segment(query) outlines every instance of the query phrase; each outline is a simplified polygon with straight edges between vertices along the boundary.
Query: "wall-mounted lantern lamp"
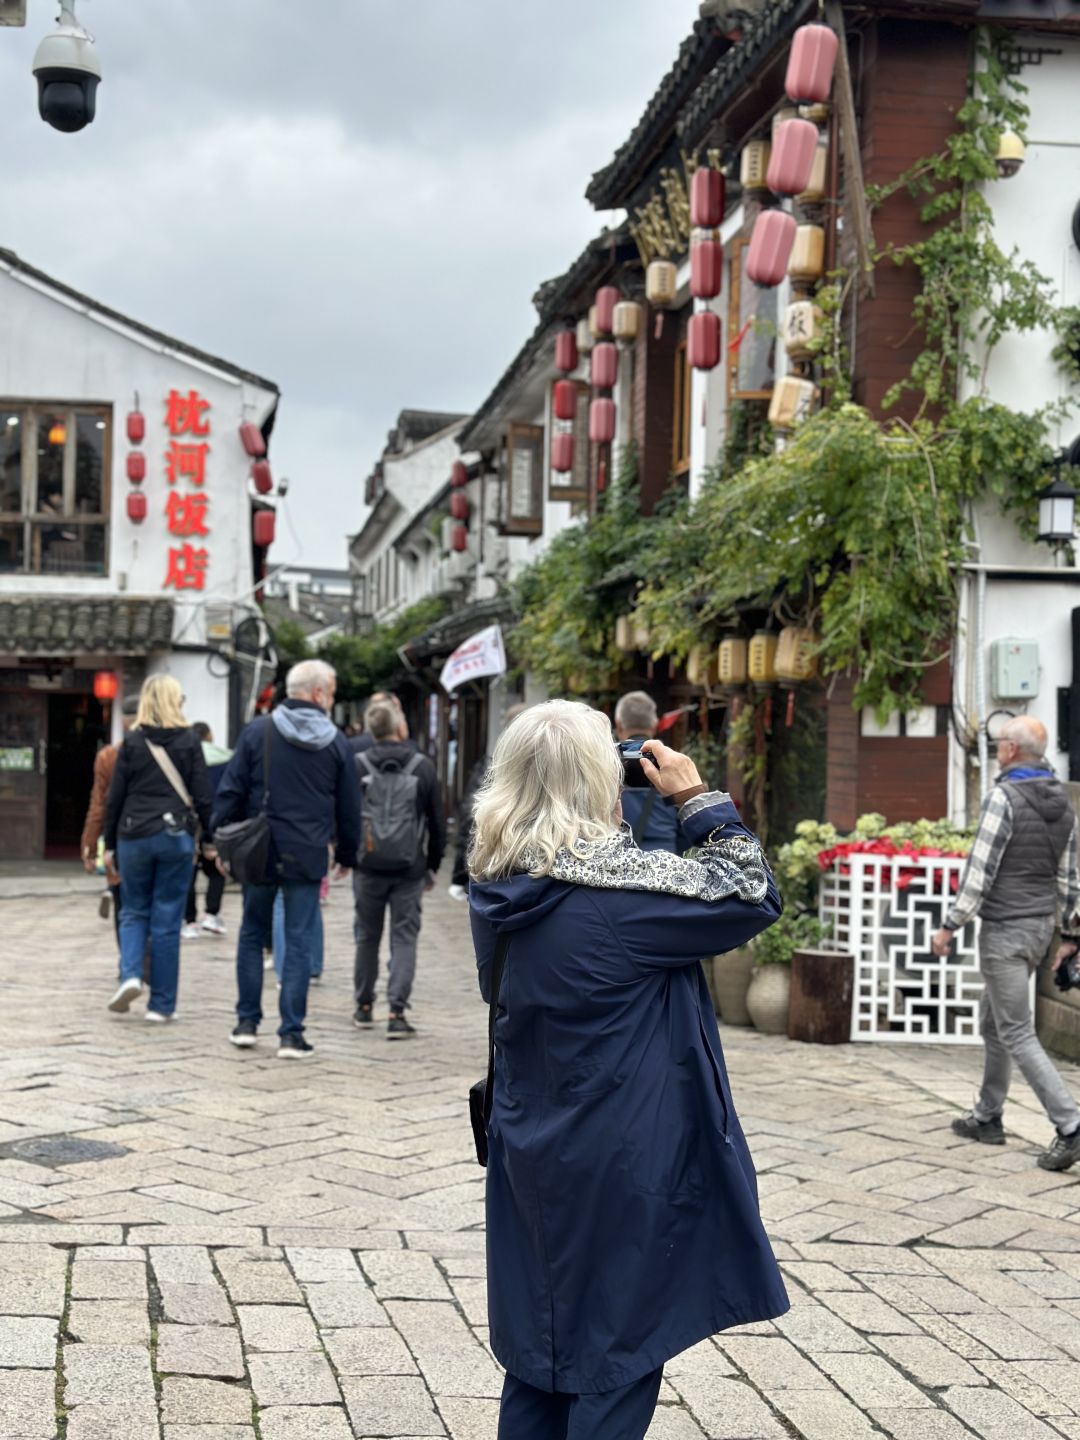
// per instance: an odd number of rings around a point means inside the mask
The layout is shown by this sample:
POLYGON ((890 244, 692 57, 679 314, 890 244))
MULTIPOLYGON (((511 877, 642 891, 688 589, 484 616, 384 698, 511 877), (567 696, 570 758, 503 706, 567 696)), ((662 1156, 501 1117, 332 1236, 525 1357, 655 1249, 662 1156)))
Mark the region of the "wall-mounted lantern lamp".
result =
POLYGON ((1053 480, 1038 493, 1039 513, 1039 525, 1037 539, 1041 542, 1056 546, 1072 543, 1074 539, 1076 490, 1060 474, 1065 459, 1063 455, 1055 458, 1053 465, 1053 480))

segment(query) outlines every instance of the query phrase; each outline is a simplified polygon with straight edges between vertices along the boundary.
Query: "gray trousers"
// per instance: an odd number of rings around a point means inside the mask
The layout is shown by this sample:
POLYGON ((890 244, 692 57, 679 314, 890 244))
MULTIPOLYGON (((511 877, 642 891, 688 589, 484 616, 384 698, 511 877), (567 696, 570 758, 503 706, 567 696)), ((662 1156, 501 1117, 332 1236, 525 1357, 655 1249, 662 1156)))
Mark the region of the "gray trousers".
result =
POLYGON ((1017 1065, 1058 1131, 1069 1134, 1080 1125, 1080 1110, 1036 1036, 1029 1000, 1029 977, 1046 956, 1055 928, 1053 916, 998 922, 984 921, 980 934, 980 966, 985 986, 980 1007, 980 1029, 986 1046, 983 1082, 973 1112, 981 1122, 1000 1116, 1009 1090, 1013 1060, 1017 1065))
POLYGON ((388 986, 388 1000, 391 1011, 401 1013, 407 1006, 415 977, 418 935, 420 930, 424 876, 415 879, 354 870, 353 879, 355 909, 354 934, 356 943, 354 981, 357 1008, 373 1005, 378 969, 378 957, 387 906, 390 912, 390 952, 388 986))

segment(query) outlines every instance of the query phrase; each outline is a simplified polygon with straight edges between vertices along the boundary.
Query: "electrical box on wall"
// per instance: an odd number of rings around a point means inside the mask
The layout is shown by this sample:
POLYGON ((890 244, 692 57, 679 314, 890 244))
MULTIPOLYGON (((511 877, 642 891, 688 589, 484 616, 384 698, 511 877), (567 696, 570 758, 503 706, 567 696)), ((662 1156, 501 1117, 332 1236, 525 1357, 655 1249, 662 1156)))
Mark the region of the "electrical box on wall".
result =
POLYGON ((1031 700, 1039 694, 1039 650, 1037 641, 1004 637, 991 643, 991 691, 996 700, 1031 700))

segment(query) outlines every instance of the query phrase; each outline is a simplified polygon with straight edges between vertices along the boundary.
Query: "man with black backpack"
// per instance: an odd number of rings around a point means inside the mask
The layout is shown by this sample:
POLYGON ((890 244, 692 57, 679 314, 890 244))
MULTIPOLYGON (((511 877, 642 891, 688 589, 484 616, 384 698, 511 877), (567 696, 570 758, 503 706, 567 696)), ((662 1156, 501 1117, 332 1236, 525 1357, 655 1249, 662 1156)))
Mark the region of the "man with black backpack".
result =
POLYGON ((356 956, 355 960, 356 1026, 362 1029, 372 1024, 379 949, 387 907, 390 912, 389 1018, 387 1036, 391 1040, 413 1037, 415 1030, 405 1017, 414 980, 423 893, 432 890, 445 847, 446 829, 435 765, 398 734, 402 716, 388 700, 371 701, 365 713, 365 733, 372 737, 372 747, 354 757, 363 793, 362 835, 354 878, 356 956))

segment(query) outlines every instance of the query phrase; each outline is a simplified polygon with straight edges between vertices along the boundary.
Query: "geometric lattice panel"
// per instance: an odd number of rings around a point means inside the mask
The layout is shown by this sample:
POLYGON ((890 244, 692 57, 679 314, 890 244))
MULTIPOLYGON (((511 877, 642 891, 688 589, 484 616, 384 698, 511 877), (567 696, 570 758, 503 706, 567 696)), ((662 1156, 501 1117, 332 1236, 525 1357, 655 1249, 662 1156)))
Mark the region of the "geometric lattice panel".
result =
POLYGON ((959 857, 904 857, 855 853, 843 859, 844 875, 836 864, 822 876, 820 914, 828 935, 827 946, 853 954, 855 963, 851 1040, 858 1041, 980 1043, 978 1011, 983 988, 976 951, 978 921, 956 935, 950 956, 939 958, 932 953, 929 937, 942 925, 954 895, 954 881, 966 863, 959 857))

